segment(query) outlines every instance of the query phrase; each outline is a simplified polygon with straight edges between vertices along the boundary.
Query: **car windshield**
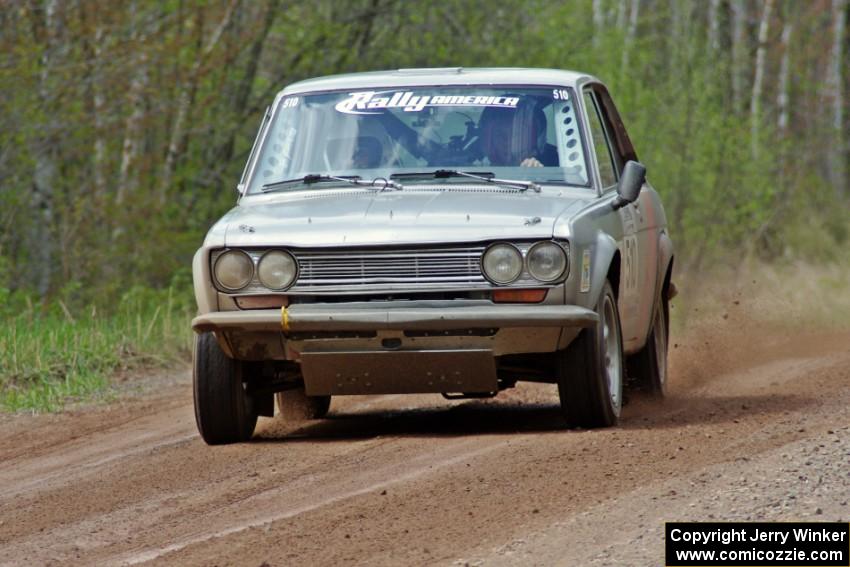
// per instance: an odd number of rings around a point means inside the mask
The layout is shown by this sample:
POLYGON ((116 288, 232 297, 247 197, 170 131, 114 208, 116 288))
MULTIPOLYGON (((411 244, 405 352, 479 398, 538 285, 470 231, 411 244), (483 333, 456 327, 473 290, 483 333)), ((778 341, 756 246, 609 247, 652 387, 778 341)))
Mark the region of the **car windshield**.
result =
MULTIPOLYGON (((280 99, 250 176, 249 193, 261 192, 263 186, 310 175, 355 176, 367 181, 407 173, 426 173, 441 169, 490 174, 496 177, 585 186, 589 186, 585 153, 577 124, 573 90, 563 88, 470 86, 458 87, 431 86, 427 87, 349 91, 286 96, 280 99)), ((420 182, 429 176, 405 178, 404 184, 420 182)), ((304 184, 291 183, 283 189, 304 189, 304 184)), ((312 189, 326 188, 328 184, 309 184, 312 189)))

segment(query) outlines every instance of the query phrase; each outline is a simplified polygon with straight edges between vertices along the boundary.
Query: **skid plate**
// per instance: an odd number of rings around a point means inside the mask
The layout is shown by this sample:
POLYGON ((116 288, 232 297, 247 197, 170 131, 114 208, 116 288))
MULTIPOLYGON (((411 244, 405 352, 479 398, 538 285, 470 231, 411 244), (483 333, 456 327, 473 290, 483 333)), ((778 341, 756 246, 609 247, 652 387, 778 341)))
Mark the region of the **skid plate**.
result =
POLYGON ((487 349, 464 350, 323 352, 301 353, 301 365, 307 395, 390 394, 417 393, 471 393, 494 392, 498 390, 495 363, 492 351, 487 349))

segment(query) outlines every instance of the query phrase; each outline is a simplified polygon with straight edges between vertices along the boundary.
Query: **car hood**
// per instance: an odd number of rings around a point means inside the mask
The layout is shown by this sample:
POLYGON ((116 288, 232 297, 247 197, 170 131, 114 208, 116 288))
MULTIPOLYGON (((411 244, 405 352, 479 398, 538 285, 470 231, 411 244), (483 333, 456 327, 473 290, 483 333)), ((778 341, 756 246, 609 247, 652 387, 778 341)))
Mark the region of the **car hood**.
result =
POLYGON ((282 246, 307 247, 467 242, 507 239, 538 238, 552 238, 555 222, 561 217, 584 206, 590 198, 589 191, 566 188, 546 188, 541 193, 510 191, 485 186, 477 190, 469 187, 459 191, 447 190, 405 189, 401 191, 382 191, 355 189, 302 191, 297 194, 279 194, 245 198, 221 220, 226 246, 282 246))

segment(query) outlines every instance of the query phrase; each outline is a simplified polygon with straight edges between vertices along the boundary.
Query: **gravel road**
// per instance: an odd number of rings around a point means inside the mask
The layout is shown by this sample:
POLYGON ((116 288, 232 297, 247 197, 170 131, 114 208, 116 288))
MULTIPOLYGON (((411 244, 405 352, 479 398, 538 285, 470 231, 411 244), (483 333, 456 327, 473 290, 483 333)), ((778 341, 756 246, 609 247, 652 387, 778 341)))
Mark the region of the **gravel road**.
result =
POLYGON ((732 324, 676 342, 671 352, 671 396, 661 404, 632 393, 621 426, 607 430, 567 431, 561 429, 554 386, 525 384, 492 400, 456 403, 432 395, 336 398, 328 419, 293 428, 278 420, 262 419, 252 443, 215 448, 204 445, 195 431, 189 373, 183 369, 157 379, 145 394, 124 396, 114 403, 43 416, 0 417, 0 564, 199 565, 387 564, 496 565, 663 565, 663 522, 673 520, 850 520, 850 333, 755 332, 732 324))

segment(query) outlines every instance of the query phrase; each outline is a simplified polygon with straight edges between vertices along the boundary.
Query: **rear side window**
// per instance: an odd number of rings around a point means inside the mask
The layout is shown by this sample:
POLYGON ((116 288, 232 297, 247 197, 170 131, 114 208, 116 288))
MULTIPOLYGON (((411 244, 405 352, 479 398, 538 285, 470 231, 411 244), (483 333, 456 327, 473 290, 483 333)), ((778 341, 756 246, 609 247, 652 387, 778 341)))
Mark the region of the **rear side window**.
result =
POLYGON ((617 180, 617 176, 613 156, 609 147, 601 116, 596 103, 595 97, 592 92, 585 90, 584 95, 588 118, 588 122, 597 159, 602 187, 606 188, 616 184, 617 180))

